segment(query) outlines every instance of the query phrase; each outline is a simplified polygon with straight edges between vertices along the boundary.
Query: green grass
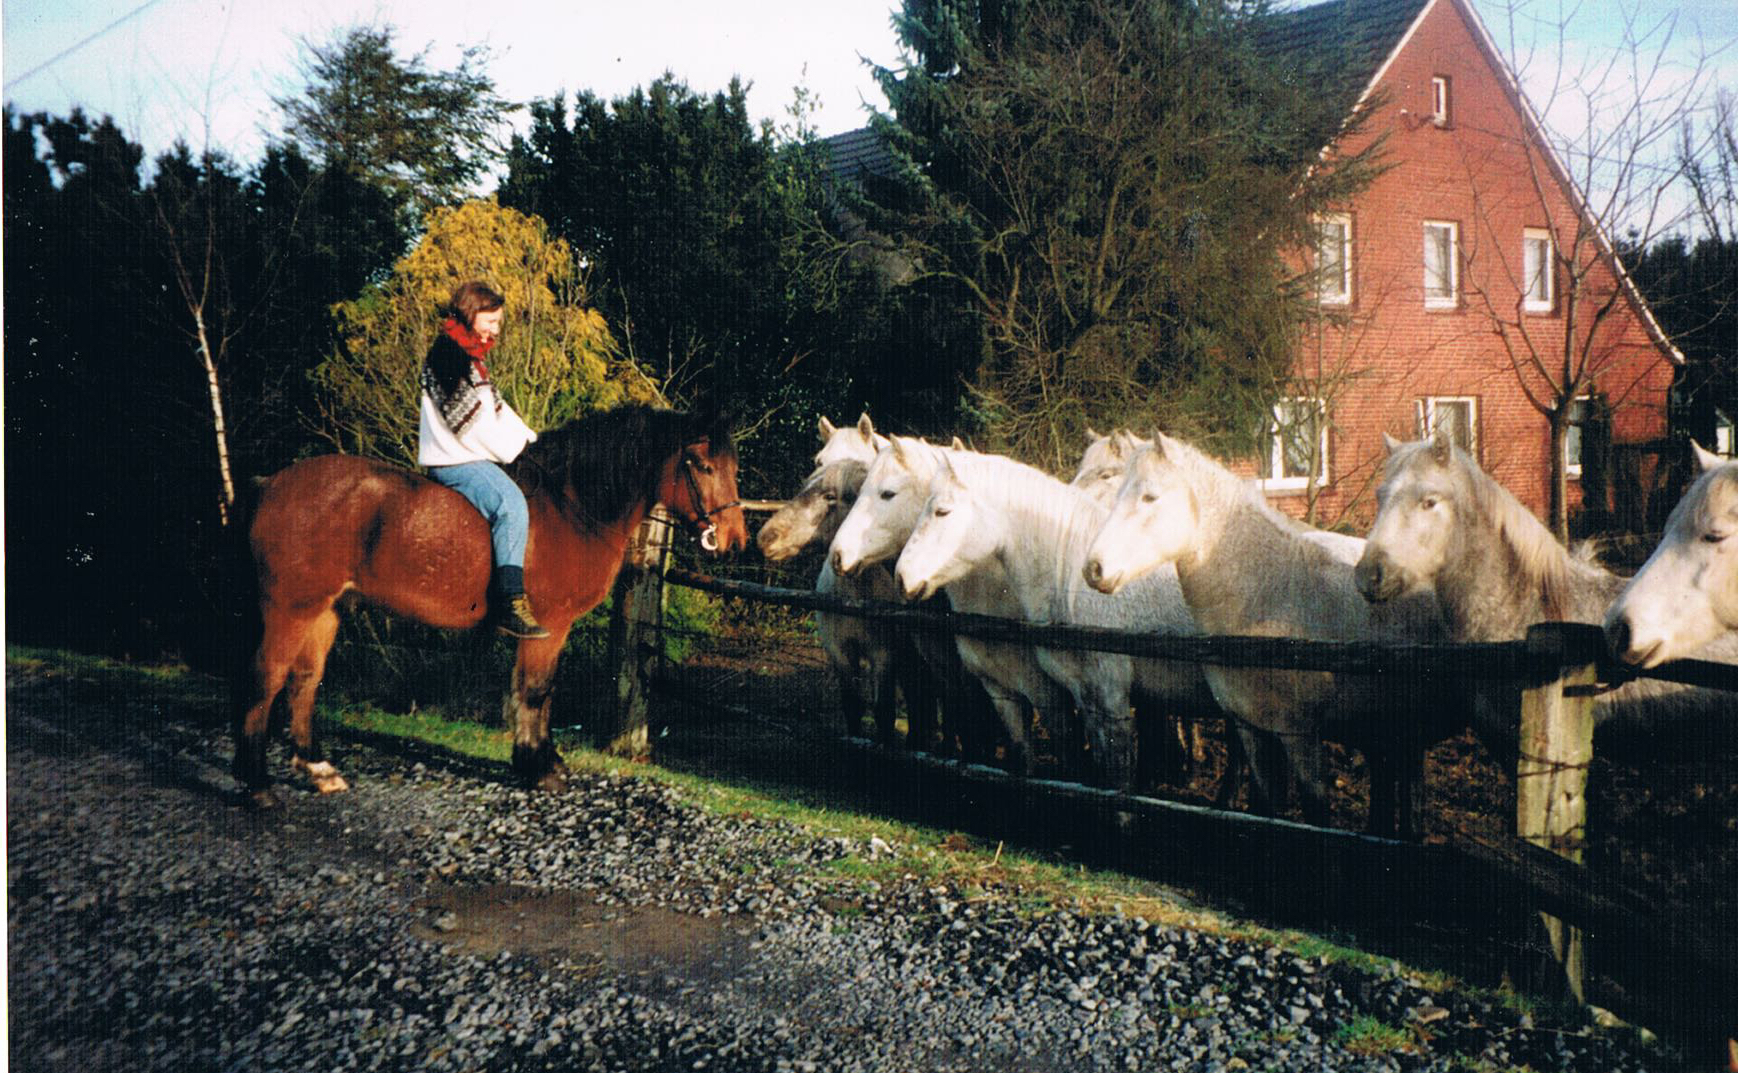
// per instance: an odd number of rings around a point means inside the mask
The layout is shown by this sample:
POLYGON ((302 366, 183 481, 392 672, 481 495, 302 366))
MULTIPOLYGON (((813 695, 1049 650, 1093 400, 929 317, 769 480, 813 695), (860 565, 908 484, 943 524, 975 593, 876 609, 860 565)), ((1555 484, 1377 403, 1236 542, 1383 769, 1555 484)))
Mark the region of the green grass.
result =
POLYGON ((1360 1015, 1342 1026, 1335 1034, 1335 1042, 1352 1053, 1367 1056, 1371 1056, 1412 1049, 1415 1043, 1413 1034, 1406 1029, 1392 1026, 1370 1015, 1360 1015))

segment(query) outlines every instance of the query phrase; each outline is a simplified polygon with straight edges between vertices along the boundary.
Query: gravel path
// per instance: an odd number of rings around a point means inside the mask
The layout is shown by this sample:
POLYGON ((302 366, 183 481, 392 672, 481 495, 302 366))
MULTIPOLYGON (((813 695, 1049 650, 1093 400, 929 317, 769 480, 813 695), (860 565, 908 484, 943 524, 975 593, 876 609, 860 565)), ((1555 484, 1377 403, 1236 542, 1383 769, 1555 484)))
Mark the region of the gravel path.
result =
POLYGON ((237 808, 225 769, 230 746, 217 728, 168 720, 149 742, 116 731, 69 728, 76 706, 56 707, 38 690, 10 695, 7 716, 10 1056, 13 1069, 96 1073, 108 1070, 998 1070, 1631 1070, 1671 1068, 1667 1056, 1627 1035, 1551 1029, 1479 995, 1425 991, 1408 980, 1123 916, 1023 911, 1016 890, 968 899, 949 887, 822 879, 817 866, 842 857, 898 854, 901 847, 811 836, 789 824, 703 812, 651 779, 578 776, 564 795, 538 797, 500 783, 504 770, 407 760, 346 744, 336 754, 354 792, 323 798, 292 790, 287 808, 266 816, 237 808))

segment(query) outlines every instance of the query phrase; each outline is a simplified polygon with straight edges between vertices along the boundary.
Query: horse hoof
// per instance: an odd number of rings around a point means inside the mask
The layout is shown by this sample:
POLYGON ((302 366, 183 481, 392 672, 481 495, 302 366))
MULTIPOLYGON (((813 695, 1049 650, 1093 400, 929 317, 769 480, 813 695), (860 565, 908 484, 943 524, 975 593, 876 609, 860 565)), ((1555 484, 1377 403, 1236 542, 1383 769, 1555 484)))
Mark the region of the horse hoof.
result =
POLYGON ((349 791, 349 784, 328 761, 308 762, 296 757, 291 763, 294 769, 307 775, 317 792, 322 795, 349 791))
POLYGON ((551 770, 535 781, 533 789, 541 792, 556 793, 566 790, 566 774, 561 768, 551 770))
POLYGON ((256 811, 274 811, 284 807, 284 801, 271 787, 265 787, 246 792, 243 802, 256 811))

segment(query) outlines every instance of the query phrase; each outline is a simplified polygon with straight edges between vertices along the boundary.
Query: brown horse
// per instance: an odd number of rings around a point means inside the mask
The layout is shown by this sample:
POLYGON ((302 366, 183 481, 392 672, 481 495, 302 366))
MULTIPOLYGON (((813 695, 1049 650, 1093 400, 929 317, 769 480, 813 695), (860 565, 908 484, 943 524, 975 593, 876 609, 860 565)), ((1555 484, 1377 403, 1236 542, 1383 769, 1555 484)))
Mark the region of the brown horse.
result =
MULTIPOLYGON (((276 804, 266 771, 267 733, 274 699, 287 686, 294 768, 306 772, 321 793, 347 790, 345 781, 321 755, 311 724, 314 699, 339 624, 339 601, 359 599, 432 626, 474 628, 486 618, 492 558, 489 524, 461 495, 420 475, 369 459, 335 454, 297 462, 265 482, 247 534, 259 585, 260 637, 236 731, 235 777, 257 805, 276 804)), ((603 601, 622 565, 627 543, 654 504, 662 504, 700 531, 702 545, 720 554, 746 547, 749 537, 736 486, 738 459, 727 426, 675 411, 629 406, 592 415, 542 435, 508 470, 526 494, 531 518, 524 581, 537 618, 551 633, 547 639, 521 641, 505 707, 515 728, 513 767, 528 785, 559 790, 565 771, 549 737, 549 712, 555 668, 571 623, 603 601)))

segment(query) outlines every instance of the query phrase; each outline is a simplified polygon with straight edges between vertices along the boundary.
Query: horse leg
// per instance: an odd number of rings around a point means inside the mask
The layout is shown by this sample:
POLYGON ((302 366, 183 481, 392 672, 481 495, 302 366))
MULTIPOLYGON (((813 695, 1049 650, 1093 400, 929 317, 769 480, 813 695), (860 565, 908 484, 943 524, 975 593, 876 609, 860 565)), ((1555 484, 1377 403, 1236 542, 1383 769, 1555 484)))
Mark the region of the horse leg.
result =
POLYGON ((549 735, 549 720, 555 671, 571 622, 557 624, 545 621, 550 637, 520 640, 510 691, 504 700, 504 718, 514 727, 513 769, 526 786, 552 792, 563 790, 566 780, 566 768, 549 735))
POLYGON ((1277 736, 1263 729, 1246 724, 1239 720, 1236 724, 1237 737, 1241 740, 1243 754, 1248 763, 1250 778, 1250 807, 1252 812, 1261 815, 1275 815, 1286 806, 1289 796, 1289 772, 1284 749, 1277 736))
POLYGON ((896 743, 897 693, 893 651, 888 645, 876 642, 868 646, 867 661, 867 684, 876 724, 877 741, 883 745, 892 745, 896 743))
MULTIPOLYGON (((1227 718, 1228 732, 1225 739, 1226 753, 1226 764, 1214 800, 1214 807, 1224 810, 1229 809, 1247 772, 1252 772, 1252 766, 1248 758, 1243 735, 1236 727, 1235 721, 1227 718)), ((1251 799, 1253 808, 1254 791, 1252 782, 1251 799)), ((1198 733, 1201 727, 1198 720, 1195 725, 1198 733)))
POLYGON ((1326 826, 1330 818, 1328 791, 1324 750, 1319 731, 1301 731, 1288 736, 1284 743, 1290 755, 1291 767, 1297 778, 1300 803, 1306 822, 1316 826, 1326 826))
POLYGON ((324 667, 339 626, 339 614, 330 607, 312 622, 305 633, 302 646, 296 657, 289 683, 287 695, 291 718, 291 733, 294 749, 291 768, 305 773, 319 793, 324 794, 348 791, 348 783, 323 756, 313 728, 313 711, 316 692, 323 677, 324 667))
POLYGON ((273 704, 285 685, 294 658, 301 649, 311 618, 269 605, 262 607, 262 636, 250 667, 251 689, 249 704, 238 713, 235 728, 235 752, 233 772, 242 790, 255 806, 270 808, 281 803, 271 791, 267 767, 270 719, 273 704))
POLYGON ((894 653, 896 675, 905 700, 908 717, 908 730, 906 740, 908 748, 927 751, 933 748, 938 725, 936 710, 939 699, 939 682, 919 650, 908 640, 901 640, 894 653))

